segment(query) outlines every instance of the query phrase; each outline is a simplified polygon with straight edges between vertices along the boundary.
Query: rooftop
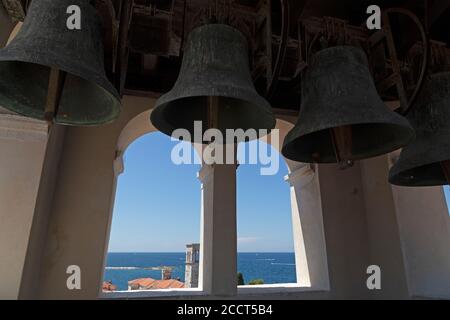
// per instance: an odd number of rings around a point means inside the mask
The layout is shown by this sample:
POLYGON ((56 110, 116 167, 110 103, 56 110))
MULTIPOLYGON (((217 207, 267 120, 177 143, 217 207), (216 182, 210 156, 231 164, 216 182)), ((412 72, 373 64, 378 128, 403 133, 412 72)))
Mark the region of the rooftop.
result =
POLYGON ((129 281, 128 284, 131 290, 148 289, 161 289, 180 288, 184 288, 184 283, 174 279, 164 280, 157 280, 150 278, 139 278, 141 279, 137 279, 129 281))

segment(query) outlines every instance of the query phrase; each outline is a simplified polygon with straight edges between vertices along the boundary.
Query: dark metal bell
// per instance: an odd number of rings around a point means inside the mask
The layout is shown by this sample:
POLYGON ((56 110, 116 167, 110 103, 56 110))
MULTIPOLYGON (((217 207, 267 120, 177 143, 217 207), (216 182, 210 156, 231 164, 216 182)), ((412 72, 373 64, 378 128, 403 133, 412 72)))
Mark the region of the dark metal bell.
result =
POLYGON ((423 186, 435 186, 449 184, 450 174, 450 168, 449 164, 450 156, 450 72, 442 72, 431 76, 425 83, 424 87, 417 101, 412 108, 407 117, 415 129, 417 134, 415 140, 403 149, 398 160, 391 169, 389 179, 390 183, 396 185, 416 187, 423 186))
POLYGON ((173 130, 181 128, 187 129, 193 138, 194 132, 194 121, 202 121, 203 131, 210 127, 219 129, 223 133, 228 129, 273 129, 276 122, 269 103, 257 93, 253 84, 249 68, 248 45, 246 38, 238 31, 230 26, 218 24, 209 24, 197 28, 192 31, 188 38, 180 72, 178 79, 172 90, 159 99, 151 116, 151 120, 155 127, 167 135, 172 135, 173 130), (216 120, 213 124, 211 118, 211 108, 214 104, 216 114, 212 115, 216 120))
POLYGON ((30 5, 27 16, 21 29, 13 41, 6 47, 0 50, 0 105, 20 114, 34 118, 43 120, 48 102, 50 77, 54 75, 65 74, 59 78, 60 88, 56 105, 54 123, 70 125, 95 125, 109 122, 115 119, 120 111, 120 98, 117 92, 105 75, 102 39, 101 34, 101 23, 95 9, 88 0, 34 0, 30 5), (70 5, 78 5, 81 10, 81 30, 69 30, 67 26, 67 20, 71 15, 66 12, 70 5))
POLYGON ((388 153, 405 145, 414 137, 414 131, 406 119, 388 109, 378 95, 369 70, 366 56, 360 48, 347 46, 341 46, 321 50, 313 57, 312 62, 303 79, 302 103, 297 124, 285 139, 282 152, 286 158, 296 161, 310 163, 331 163, 348 162, 372 157, 388 153))

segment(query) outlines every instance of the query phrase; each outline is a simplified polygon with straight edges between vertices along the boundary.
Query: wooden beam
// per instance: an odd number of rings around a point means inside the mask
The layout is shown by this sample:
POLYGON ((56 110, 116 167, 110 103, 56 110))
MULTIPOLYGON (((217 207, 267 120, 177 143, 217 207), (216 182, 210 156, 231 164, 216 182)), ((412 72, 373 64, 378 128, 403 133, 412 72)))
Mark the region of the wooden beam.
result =
POLYGON ((128 59, 129 53, 128 42, 129 30, 132 18, 133 1, 123 1, 120 19, 120 24, 117 61, 117 71, 116 86, 118 90, 120 95, 123 95, 123 91, 125 86, 126 76, 128 68, 128 59))
POLYGON ((55 117, 57 113, 62 93, 64 85, 66 73, 55 67, 52 67, 50 71, 49 82, 48 86, 47 99, 45 108, 44 117, 45 121, 50 125, 52 124, 55 117))
POLYGON ((394 38, 392 32, 389 17, 385 11, 382 15, 382 19, 384 27, 386 39, 392 64, 393 72, 393 79, 396 80, 395 83, 399 97, 402 109, 406 109, 408 106, 408 101, 406 93, 401 75, 400 63, 397 56, 397 50, 395 44, 394 38))
POLYGON ((330 129, 331 136, 334 150, 337 162, 340 164, 342 170, 352 166, 353 162, 349 160, 352 158, 352 148, 353 144, 352 137, 352 126, 348 125, 346 126, 338 127, 330 129))

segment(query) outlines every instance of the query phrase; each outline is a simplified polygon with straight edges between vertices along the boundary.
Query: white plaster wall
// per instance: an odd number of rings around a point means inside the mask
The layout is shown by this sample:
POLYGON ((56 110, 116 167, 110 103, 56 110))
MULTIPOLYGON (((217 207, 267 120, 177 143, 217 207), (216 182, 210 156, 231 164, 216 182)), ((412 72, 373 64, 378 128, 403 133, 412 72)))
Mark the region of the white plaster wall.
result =
POLYGON ((372 291, 373 298, 378 299, 406 299, 410 297, 408 288, 404 258, 401 242, 395 204, 391 186, 388 181, 389 166, 387 155, 361 161, 361 173, 364 193, 365 207, 368 230, 367 230, 369 241, 369 263, 381 267, 381 284, 382 290, 376 290, 372 291))
MULTIPOLYGON (((107 246, 112 216, 112 204, 114 200, 115 178, 119 165, 115 166, 118 148, 117 142, 123 129, 133 118, 149 109, 153 106, 154 100, 146 98, 124 97, 122 112, 118 120, 111 124, 97 127, 66 127, 64 145, 59 165, 59 170, 48 229, 39 282, 39 288, 38 297, 44 299, 95 299, 99 296, 104 264, 104 258, 107 246), (68 266, 73 264, 81 267, 81 290, 68 290, 66 284, 67 277, 66 270, 68 266)), ((146 122, 150 127, 150 119, 146 122)))
POLYGON ((47 128, 45 124, 18 116, 0 114, 0 276, 0 299, 14 299, 18 297, 20 285, 34 211, 46 145, 47 128))
POLYGON ((448 225, 448 211, 442 187, 413 188, 392 186, 399 224, 409 286, 411 295, 423 298, 441 298, 450 299, 450 237, 448 225))

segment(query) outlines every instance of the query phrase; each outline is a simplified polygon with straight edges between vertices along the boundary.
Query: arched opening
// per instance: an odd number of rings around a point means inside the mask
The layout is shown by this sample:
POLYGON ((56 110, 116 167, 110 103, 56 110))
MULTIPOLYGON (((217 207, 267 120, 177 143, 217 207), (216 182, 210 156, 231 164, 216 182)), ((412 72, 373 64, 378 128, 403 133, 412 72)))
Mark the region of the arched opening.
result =
MULTIPOLYGON (((270 208, 268 204, 272 199, 274 209, 265 211, 272 218, 281 213, 281 220, 278 225, 278 233, 283 232, 284 246, 281 251, 290 251, 288 255, 283 258, 281 254, 276 262, 277 257, 266 257, 268 263, 279 263, 276 278, 266 276, 267 280, 264 285, 241 286, 238 291, 243 294, 249 293, 270 292, 280 291, 285 292, 299 290, 329 290, 328 266, 322 216, 322 202, 320 192, 320 185, 316 167, 307 164, 295 162, 283 158, 280 153, 284 138, 293 127, 292 119, 283 116, 277 120, 276 130, 270 136, 263 140, 271 145, 271 154, 278 157, 279 170, 274 175, 266 177, 268 183, 259 185, 264 188, 261 192, 266 194, 258 198, 258 192, 253 193, 256 202, 263 203, 270 208), (275 198, 271 192, 271 184, 275 185, 278 194, 275 198)), ((245 285, 251 280, 244 279, 245 285)), ((264 172, 273 172, 273 168, 264 172)), ((238 192, 238 201, 241 196, 238 192)), ((263 176, 256 179, 264 179, 263 176)), ((264 235, 272 233, 269 231, 264 235)), ((264 163, 262 167, 267 167, 264 163)))
POLYGON ((161 133, 154 130, 148 120, 150 111, 139 115, 128 123, 119 138, 117 156, 115 167, 117 183, 113 208, 108 247, 106 255, 102 289, 103 292, 172 289, 197 288, 199 279, 199 252, 197 248, 200 241, 200 229, 201 195, 200 182, 196 176, 200 168, 198 156, 194 148, 188 143, 175 141, 161 133), (192 165, 176 165, 171 157, 172 151, 178 143, 184 144, 184 150, 189 150, 194 161, 192 165), (192 258, 189 262, 187 256, 192 258))
MULTIPOLYGON (((173 147, 179 143, 155 131, 148 120, 151 111, 147 111, 134 118, 126 125, 119 138, 114 166, 117 178, 117 188, 109 242, 109 251, 117 253, 116 257, 106 256, 103 293, 113 290, 129 290, 113 295, 119 297, 211 294, 212 282, 226 286, 222 272, 212 268, 223 239, 213 232, 211 199, 218 199, 210 185, 205 189, 205 174, 209 166, 202 168, 196 152, 201 152, 201 148, 195 148, 189 145, 194 165, 175 165, 170 157, 173 147), (193 274, 198 280, 198 287, 190 286, 191 290, 177 288, 168 291, 147 286, 148 281, 134 283, 135 279, 164 278, 164 266, 172 267, 172 278, 179 278, 180 282, 190 282, 193 274), (141 255, 156 250, 167 255, 161 256, 157 263, 146 260, 141 255), (119 254, 124 252, 134 254, 125 258, 119 254), (164 146, 160 145, 164 139, 168 144, 164 146), (186 276, 188 266, 191 276, 186 276), (141 294, 135 290, 146 291, 141 294), (145 208, 140 211, 136 207, 145 208)), ((250 265, 250 269, 262 269, 257 263, 266 263, 276 271, 263 274, 244 272, 245 283, 261 278, 271 291, 282 290, 328 289, 328 276, 318 180, 312 169, 306 165, 285 160, 279 155, 280 143, 293 125, 289 121, 278 120, 277 125, 279 137, 272 133, 268 141, 260 143, 268 151, 264 160, 257 165, 246 166, 244 161, 237 170, 238 180, 237 192, 238 206, 237 211, 238 219, 244 221, 238 224, 239 236, 239 250, 261 254, 252 260, 257 264, 250 265), (257 251, 252 245, 259 241, 261 245, 257 251), (267 254, 277 254, 276 258, 263 256, 267 254), (243 195, 241 189, 251 191, 243 195), (244 213, 248 208, 254 213, 244 213), (278 196, 273 196, 276 188, 278 196)), ((239 294, 251 293, 255 290, 261 290, 261 286, 239 286, 239 294)))
POLYGON ((296 271, 291 208, 290 187, 285 178, 289 173, 288 167, 279 152, 272 146, 262 141, 253 141, 249 143, 239 145, 238 155, 247 159, 237 170, 237 214, 238 236, 238 271, 242 276, 240 285, 251 285, 296 283, 296 271), (257 164, 251 164, 250 159, 255 151, 268 157, 257 164), (266 171, 261 170, 265 167, 266 171))

